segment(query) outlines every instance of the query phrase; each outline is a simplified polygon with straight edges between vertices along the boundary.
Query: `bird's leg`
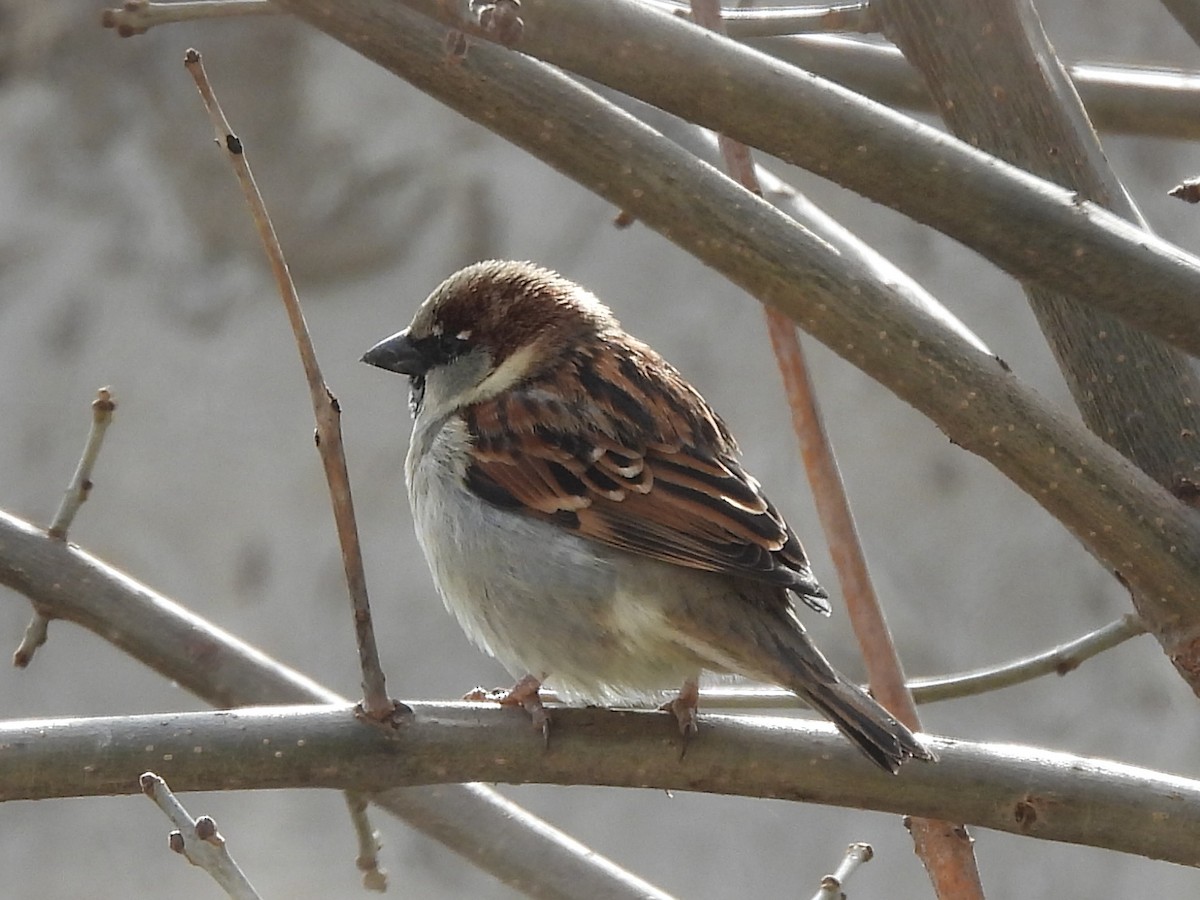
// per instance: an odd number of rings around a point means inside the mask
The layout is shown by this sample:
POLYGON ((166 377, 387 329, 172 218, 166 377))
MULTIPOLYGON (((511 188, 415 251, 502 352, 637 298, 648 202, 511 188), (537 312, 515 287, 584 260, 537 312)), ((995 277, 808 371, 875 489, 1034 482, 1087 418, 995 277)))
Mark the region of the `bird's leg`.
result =
POLYGON ((697 733, 697 710, 699 698, 698 675, 685 679, 677 696, 659 709, 673 713, 677 722, 680 733, 683 739, 685 752, 688 741, 697 733))
POLYGON ((520 706, 530 715, 534 728, 541 731, 544 742, 548 744, 550 727, 550 717, 542 702, 539 692, 542 680, 530 674, 522 677, 509 690, 498 689, 491 691, 485 691, 481 688, 477 688, 464 696, 463 700, 474 701, 488 701, 497 703, 502 706, 520 706))

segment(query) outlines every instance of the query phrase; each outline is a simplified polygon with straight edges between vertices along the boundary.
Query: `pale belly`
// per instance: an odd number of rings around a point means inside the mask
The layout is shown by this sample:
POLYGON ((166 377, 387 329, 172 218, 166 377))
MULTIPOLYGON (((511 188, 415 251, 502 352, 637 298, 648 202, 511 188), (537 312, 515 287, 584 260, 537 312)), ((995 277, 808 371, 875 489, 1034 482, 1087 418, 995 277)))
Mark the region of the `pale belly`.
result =
POLYGON ((598 703, 654 699, 659 694, 678 689, 682 681, 711 666, 685 645, 670 623, 679 592, 677 568, 637 558, 576 536, 546 523, 482 503, 463 487, 435 477, 428 457, 409 466, 409 483, 417 534, 444 604, 475 643, 495 657, 517 678, 530 673, 571 697, 598 703))

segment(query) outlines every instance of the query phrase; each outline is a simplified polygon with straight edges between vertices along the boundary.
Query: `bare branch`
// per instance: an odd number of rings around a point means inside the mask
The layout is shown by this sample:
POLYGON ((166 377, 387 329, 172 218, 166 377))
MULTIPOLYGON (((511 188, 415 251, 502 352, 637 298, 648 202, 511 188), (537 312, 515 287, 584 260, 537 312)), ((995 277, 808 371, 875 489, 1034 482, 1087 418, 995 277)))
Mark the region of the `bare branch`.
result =
MULTIPOLYGON (((965 672, 941 676, 913 679, 907 683, 915 701, 920 704, 979 695, 1023 683, 1049 674, 1064 675, 1074 670, 1085 661, 1134 637, 1146 633, 1145 627, 1133 613, 1127 615, 1092 632, 1039 653, 1016 660, 965 672)), ((717 685, 701 689, 705 708, 749 710, 790 708, 805 705, 788 691, 773 686, 717 685)), ((545 694, 548 700, 557 699, 551 694, 545 694)))
POLYGON ((843 859, 833 874, 824 876, 819 891, 814 895, 813 900, 845 900, 846 896, 842 891, 845 882, 853 872, 857 870, 861 865, 871 860, 874 852, 871 846, 865 843, 854 843, 849 846, 843 859))
POLYGON ((387 722, 405 711, 389 698, 376 644, 340 423, 340 407, 323 379, 294 285, 272 223, 248 163, 242 142, 233 132, 208 81, 199 53, 189 48, 184 64, 195 81, 216 132, 216 142, 223 147, 240 185, 266 253, 291 326, 304 369, 316 421, 317 445, 329 487, 351 605, 362 675, 364 715, 377 722, 387 722))
MULTIPOLYGON (((823 6, 724 10, 729 35, 791 64, 822 76, 889 106, 925 112, 935 109, 922 80, 895 47, 832 34, 827 32, 877 32, 878 21, 865 2, 823 6), (781 28, 779 23, 791 21, 791 27, 781 28), (787 31, 788 37, 768 36, 787 31), (801 30, 820 33, 798 34, 801 30)), ((1078 63, 1069 65, 1067 70, 1097 129, 1113 133, 1193 140, 1200 138, 1200 74, 1151 66, 1078 63)), ((149 0, 128 0, 121 8, 104 10, 101 23, 124 37, 144 33, 154 26, 201 19, 277 14, 283 11, 268 0, 200 0, 162 3, 149 0)), ((640 0, 668 11, 684 6, 675 0, 640 0)))
MULTIPOLYGON (((1149 66, 1133 66, 1087 63, 1068 64, 1068 74, 1097 129, 1110 133, 1194 140, 1200 137, 1200 73, 1149 66)), ((800 37, 749 39, 748 44, 786 62, 812 72, 894 108, 936 113, 936 107, 923 80, 894 46, 833 35, 808 35, 800 37)))
POLYGON ((22 669, 28 667, 38 649, 45 644, 48 638, 48 626, 51 619, 42 612, 35 610, 23 633, 22 638, 12 657, 14 667, 22 669))
POLYGON ((1066 675, 1085 661, 1134 637, 1146 633, 1146 629, 1136 615, 1128 614, 1099 629, 1035 655, 995 666, 941 677, 915 679, 912 684, 914 695, 923 703, 973 696, 1019 684, 1049 674, 1066 675))
POLYGON ((1171 189, 1168 193, 1170 196, 1192 204, 1200 202, 1200 178, 1193 178, 1186 179, 1171 189))
MULTIPOLYGON (((103 438, 116 407, 109 388, 100 388, 92 405, 92 422, 83 452, 47 533, 53 539, 64 540, 76 514, 89 495, 92 488, 91 474, 103 442, 103 438)), ((13 665, 18 668, 28 668, 37 650, 47 642, 50 617, 35 605, 34 612, 13 655, 13 665)))
POLYGON ((92 486, 91 475, 116 405, 109 388, 98 388, 96 399, 92 403, 92 424, 79 462, 58 509, 47 532, 50 537, 65 541, 70 526, 79 509, 89 496, 92 486))
POLYGON ((345 797, 354 827, 358 848, 356 867, 363 872, 362 880, 365 889, 376 892, 385 892, 387 888, 387 872, 379 865, 378 852, 381 848, 379 833, 372 828, 368 815, 369 796, 352 792, 346 792, 345 797))
MULTIPOLYGON (((555 740, 547 751, 522 712, 481 704, 411 702, 416 715, 398 732, 365 727, 348 706, 243 709, 226 711, 0 723, 0 800, 133 793, 128 774, 152 764, 180 790, 307 788, 378 791, 398 786, 481 780, 496 783, 587 784, 755 796, 945 818, 1034 838, 1095 846, 1200 867, 1200 782, 1115 762, 1029 747, 957 741, 926 736, 941 758, 936 766, 911 767, 895 777, 875 768, 827 722, 794 718, 705 715, 683 761, 679 760, 679 732, 672 717, 664 712, 578 708, 555 709, 555 740)), ((576 885, 574 896, 592 896, 576 885)))
MULTIPOLYGON (((1007 0, 982 0, 966 5, 953 0, 911 0, 881 8, 889 35, 924 74, 946 123, 958 134, 1017 165, 1078 191, 1079 197, 1094 200, 1144 228, 1142 216, 1109 164, 1075 91, 1057 59, 1032 4, 1007 0)), ((1080 292, 1050 290, 1041 285, 1022 286, 1085 422, 1093 431, 1170 491, 1194 482, 1199 468, 1194 437, 1200 433, 1200 378, 1185 354, 1091 304, 1080 292)), ((1200 696, 1200 607, 1193 601, 1168 610, 1131 584, 1132 603, 1185 682, 1200 696)), ((1143 284, 1122 299, 1136 304, 1147 290, 1143 284)))
MULTIPOLYGON (((1196 356, 1200 349, 1200 259, 1067 190, 1000 161, 944 133, 732 41, 725 41, 632 0, 524 0, 521 13, 527 25, 519 51, 610 87, 802 167, 935 228, 980 253, 1023 282, 1038 283, 1104 309, 1196 356), (595 34, 621 34, 619 52, 597 52, 595 34), (692 74, 685 80, 676 77, 681 70, 692 74)), ((387 58, 410 40, 399 34, 360 35, 366 24, 377 33, 387 21, 400 29, 398 4, 382 0, 343 0, 332 10, 324 0, 277 0, 279 5, 357 49, 374 42, 387 58)), ((456 2, 437 0, 397 0, 402 5, 456 28, 467 26, 455 13, 456 2)), ((488 125, 503 134, 504 124, 492 118, 488 125)))
POLYGON ((129 37, 146 33, 151 28, 156 26, 196 20, 277 14, 282 11, 268 0, 185 0, 181 2, 154 2, 150 0, 126 0, 120 8, 103 10, 101 20, 102 27, 116 30, 121 37, 129 37))
POLYGON ((194 820, 162 778, 153 772, 145 772, 140 778, 140 789, 159 807, 178 830, 171 833, 170 847, 194 865, 204 869, 233 900, 262 900, 230 853, 225 839, 217 829, 215 821, 206 815, 194 820))
MULTIPOLYGON (((867 1, 805 6, 730 8, 722 10, 724 25, 723 32, 736 39, 770 36, 833 32, 869 34, 880 31, 878 17, 867 1)), ((648 5, 674 15, 687 16, 689 12, 688 4, 682 0, 640 0, 648 5)), ((699 16, 692 14, 693 21, 703 24, 699 16)))
POLYGON ((1195 0, 1161 0, 1162 4, 1171 14, 1197 44, 1200 44, 1200 4, 1195 0))

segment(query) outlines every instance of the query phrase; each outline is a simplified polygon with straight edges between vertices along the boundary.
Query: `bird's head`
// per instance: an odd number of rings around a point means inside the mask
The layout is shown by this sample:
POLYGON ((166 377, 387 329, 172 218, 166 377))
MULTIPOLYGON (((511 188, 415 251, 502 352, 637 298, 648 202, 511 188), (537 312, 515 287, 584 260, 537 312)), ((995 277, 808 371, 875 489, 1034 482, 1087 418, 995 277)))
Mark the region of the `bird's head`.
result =
POLYGON ((552 367, 572 350, 620 328, 610 311, 589 292, 555 273, 526 262, 488 261, 475 264, 456 272, 439 285, 417 311, 409 327, 371 347, 361 361, 410 377, 414 413, 424 410, 427 415, 439 417, 494 396, 552 367))

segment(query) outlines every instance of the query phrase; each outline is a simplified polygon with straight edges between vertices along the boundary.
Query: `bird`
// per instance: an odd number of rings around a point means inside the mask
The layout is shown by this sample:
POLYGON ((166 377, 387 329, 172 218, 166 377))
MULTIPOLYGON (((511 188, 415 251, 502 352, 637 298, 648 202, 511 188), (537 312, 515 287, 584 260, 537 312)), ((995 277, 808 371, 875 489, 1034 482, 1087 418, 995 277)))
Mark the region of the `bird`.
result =
POLYGON ((697 730, 698 683, 704 670, 782 685, 824 715, 874 763, 893 775, 905 759, 935 760, 935 754, 862 689, 836 671, 808 637, 792 599, 823 615, 830 614, 828 594, 818 583, 799 539, 742 464, 735 437, 698 391, 653 348, 624 331, 610 310, 592 293, 555 272, 529 262, 490 260, 468 266, 447 277, 418 308, 408 327, 370 347, 361 361, 409 377, 413 430, 404 468, 415 531, 441 599, 471 640, 519 679, 502 701, 525 706, 544 729, 549 723, 537 690, 549 679, 560 696, 601 706, 637 702, 680 688, 665 708, 674 713, 685 740, 697 730))

